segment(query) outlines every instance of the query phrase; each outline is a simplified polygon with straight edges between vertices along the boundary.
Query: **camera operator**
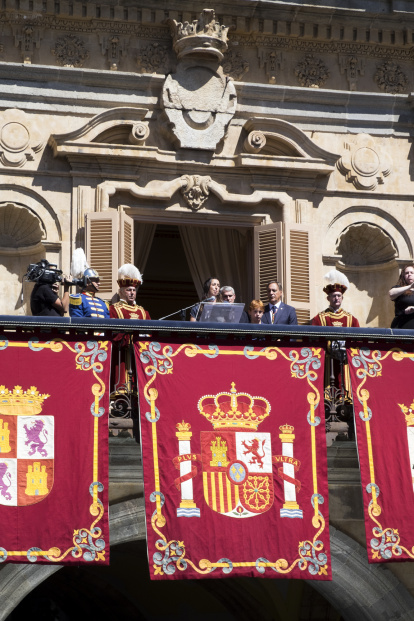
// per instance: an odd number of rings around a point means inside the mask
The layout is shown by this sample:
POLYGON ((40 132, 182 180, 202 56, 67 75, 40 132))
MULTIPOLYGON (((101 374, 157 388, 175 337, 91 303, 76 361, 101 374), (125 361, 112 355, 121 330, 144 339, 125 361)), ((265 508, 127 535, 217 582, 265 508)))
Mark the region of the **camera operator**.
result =
POLYGON ((68 311, 69 305, 69 289, 71 285, 66 279, 63 280, 64 292, 62 298, 59 297, 59 282, 57 281, 53 283, 36 283, 33 289, 30 301, 32 316, 62 316, 68 311))

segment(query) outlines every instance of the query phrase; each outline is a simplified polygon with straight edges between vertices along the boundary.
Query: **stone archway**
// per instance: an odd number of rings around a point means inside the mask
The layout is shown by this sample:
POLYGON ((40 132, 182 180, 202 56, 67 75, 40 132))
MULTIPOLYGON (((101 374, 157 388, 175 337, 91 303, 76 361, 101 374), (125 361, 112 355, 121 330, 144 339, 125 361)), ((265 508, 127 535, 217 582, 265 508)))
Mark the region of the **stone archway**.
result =
MULTIPOLYGON (((376 621, 409 618, 414 608, 414 599, 400 581, 384 566, 368 564, 365 549, 352 539, 335 528, 330 527, 333 582, 321 581, 309 581, 310 585, 327 599, 346 621, 376 621)), ((4 620, 24 597, 55 572, 63 567, 59 565, 25 565, 7 564, 0 569, 0 588, 3 604, 0 614, 0 621, 4 620)), ((125 501, 110 507, 111 546, 116 546, 121 544, 145 539, 145 521, 143 499, 125 501)), ((239 589, 238 583, 233 584, 231 580, 226 583, 229 590, 234 588, 236 597, 239 589)))

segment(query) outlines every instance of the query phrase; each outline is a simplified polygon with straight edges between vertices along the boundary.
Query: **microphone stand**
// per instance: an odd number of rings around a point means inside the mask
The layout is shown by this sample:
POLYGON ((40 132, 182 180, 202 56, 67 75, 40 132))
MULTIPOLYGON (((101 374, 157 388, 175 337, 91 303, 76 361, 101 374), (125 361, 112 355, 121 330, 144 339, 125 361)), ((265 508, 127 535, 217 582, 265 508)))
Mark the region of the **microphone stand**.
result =
MULTIPOLYGON (((181 316, 182 320, 185 320, 185 311, 193 307, 196 304, 193 304, 189 306, 174 312, 166 316, 160 318, 159 320, 163 320, 168 318, 176 314, 181 313, 181 316)), ((215 299, 214 296, 213 296, 209 298, 201 301, 202 302, 198 302, 199 306, 197 316, 197 318, 202 307, 206 302, 210 303, 215 299)))
POLYGON ((159 320, 163 320, 168 318, 176 314, 180 313, 181 315, 182 320, 185 320, 185 311, 193 307, 194 305, 195 304, 191 304, 191 305, 184 308, 178 310, 172 313, 160 318, 159 320))

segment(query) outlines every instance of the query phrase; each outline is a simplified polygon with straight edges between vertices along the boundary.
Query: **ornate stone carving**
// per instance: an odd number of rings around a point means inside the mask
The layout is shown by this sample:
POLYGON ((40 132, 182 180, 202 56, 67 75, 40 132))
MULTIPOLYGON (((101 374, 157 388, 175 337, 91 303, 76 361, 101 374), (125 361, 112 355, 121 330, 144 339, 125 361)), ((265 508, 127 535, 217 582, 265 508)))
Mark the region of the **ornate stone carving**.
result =
POLYGON ((392 61, 387 61, 379 66, 374 76, 374 79, 380 89, 388 93, 396 94, 406 91, 408 80, 406 75, 404 74, 399 65, 392 61))
POLYGON ((219 61, 222 61, 224 52, 227 51, 227 39, 229 27, 219 24, 215 19, 215 11, 212 9, 204 9, 199 18, 191 23, 187 22, 182 23, 171 19, 168 22, 170 26, 173 39, 173 47, 179 60, 188 55, 200 54, 204 56, 208 55, 214 57, 219 61))
POLYGON ((129 137, 129 141, 133 144, 142 145, 145 141, 149 134, 149 129, 148 125, 142 122, 139 122, 134 124, 131 130, 129 137))
POLYGON ((164 74, 168 72, 170 58, 169 54, 169 50, 167 46, 154 42, 139 50, 137 57, 137 64, 145 73, 159 73, 164 74))
POLYGON ((99 38, 102 54, 107 56, 110 70, 117 70, 120 62, 120 58, 127 56, 127 47, 129 39, 116 34, 108 35, 100 33, 99 38))
POLYGON ((45 233, 41 226, 39 219, 25 207, 20 206, 10 202, 0 203, 0 247, 5 248, 19 248, 37 245, 45 237, 45 233))
POLYGON ((315 58, 313 54, 307 54, 303 60, 298 63, 295 70, 295 74, 297 77, 300 85, 304 87, 311 87, 316 88, 323 87, 330 75, 328 69, 321 59, 315 58))
POLYGON ((161 102, 171 126, 175 141, 183 148, 214 150, 224 135, 227 127, 236 110, 236 93, 232 80, 224 75, 222 67, 218 66, 218 62, 223 58, 223 53, 227 47, 227 28, 216 23, 213 10, 204 10, 198 22, 180 24, 173 20, 169 20, 174 35, 174 46, 179 58, 185 58, 178 63, 176 73, 168 75, 164 83, 161 102))
POLYGON ((67 35, 56 39, 55 47, 50 50, 56 57, 57 63, 62 66, 75 67, 82 67, 85 61, 89 57, 89 53, 81 39, 74 35, 67 35))
POLYGON ((194 211, 198 211, 207 199, 210 193, 209 186, 211 179, 208 175, 203 177, 196 175, 190 176, 185 174, 181 179, 184 183, 181 191, 188 206, 194 211))
POLYGON ((273 51, 260 50, 258 55, 259 61, 259 65, 262 69, 264 66, 267 75, 269 84, 277 84, 277 71, 284 69, 284 55, 282 51, 278 51, 272 50, 273 51))
POLYGON ((340 55, 339 58, 340 70, 343 75, 345 73, 349 83, 350 90, 353 91, 357 89, 357 82, 359 74, 364 76, 364 69, 365 63, 363 59, 355 55, 340 55))
POLYGON ((22 58, 24 64, 31 64, 34 51, 35 48, 39 49, 42 36, 41 30, 31 25, 27 25, 25 26, 13 26, 13 33, 15 40, 15 46, 20 47, 22 58))
POLYGON ((234 50, 229 50, 224 56, 223 65, 222 63, 223 72, 231 77, 237 81, 240 81, 245 74, 249 71, 249 63, 243 57, 241 53, 234 50))
POLYGON ((338 168, 345 177, 346 180, 354 185, 357 189, 366 190, 374 190, 378 184, 384 184, 384 177, 388 176, 391 172, 392 163, 390 158, 384 150, 377 146, 371 136, 364 134, 359 134, 354 141, 345 143, 346 152, 338 162, 338 168))
POLYGON ((249 153, 259 153, 263 148, 266 144, 266 136, 262 132, 258 131, 251 131, 244 142, 244 149, 249 153))
POLYGON ((0 162, 5 166, 20 167, 24 166, 26 162, 34 159, 34 154, 41 150, 44 146, 45 142, 42 138, 36 126, 34 118, 17 109, 8 109, 0 114, 0 162))
POLYGON ((336 253, 340 255, 343 263, 349 266, 353 265, 360 266, 378 265, 387 263, 396 257, 398 253, 394 243, 390 236, 379 227, 366 222, 358 222, 347 227, 342 233, 336 243, 336 253))

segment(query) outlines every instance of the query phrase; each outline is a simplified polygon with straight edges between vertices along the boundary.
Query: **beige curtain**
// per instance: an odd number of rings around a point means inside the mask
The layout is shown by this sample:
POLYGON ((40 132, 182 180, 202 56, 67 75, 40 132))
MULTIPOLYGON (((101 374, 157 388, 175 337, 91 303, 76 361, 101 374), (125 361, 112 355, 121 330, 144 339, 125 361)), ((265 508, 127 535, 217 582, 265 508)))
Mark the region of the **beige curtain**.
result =
POLYGON ((136 222, 134 229, 134 258, 135 264, 142 274, 144 275, 146 265, 152 244, 156 228, 156 224, 148 223, 136 222))
POLYGON ((220 281, 221 286, 226 285, 232 286, 236 293, 236 302, 250 302, 251 294, 250 237, 248 231, 243 229, 213 228, 205 227, 179 226, 179 230, 190 271, 198 294, 201 300, 203 294, 202 287, 203 282, 210 277, 217 277, 220 281))

